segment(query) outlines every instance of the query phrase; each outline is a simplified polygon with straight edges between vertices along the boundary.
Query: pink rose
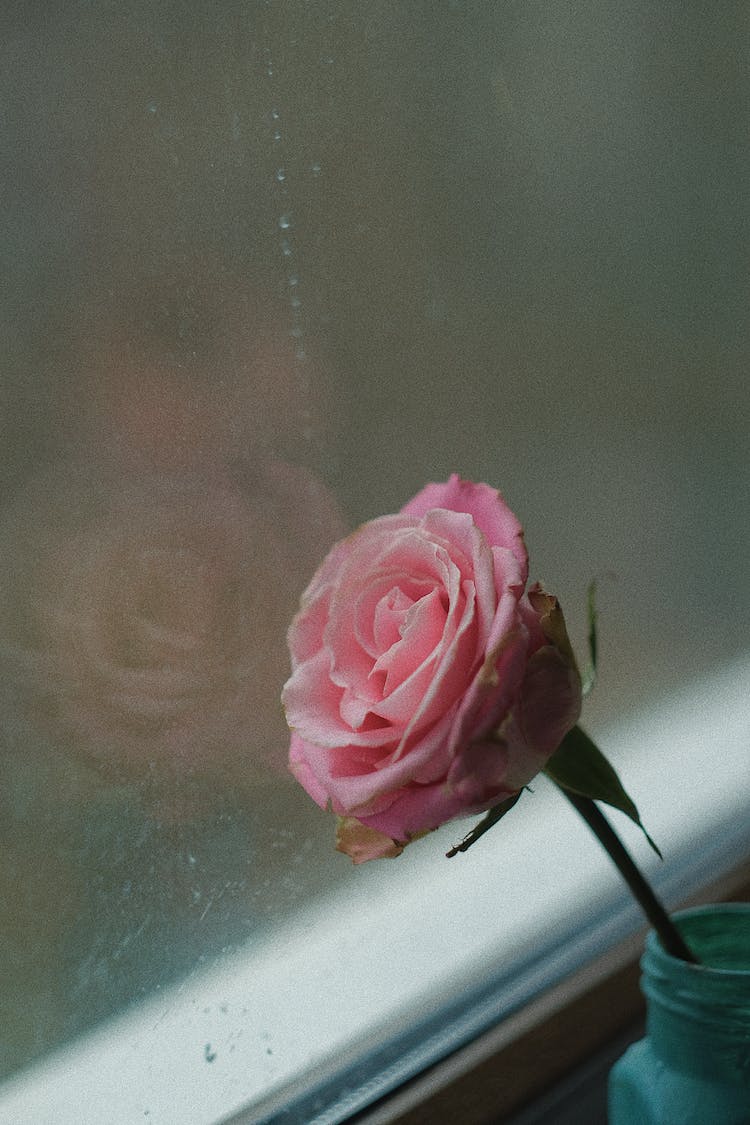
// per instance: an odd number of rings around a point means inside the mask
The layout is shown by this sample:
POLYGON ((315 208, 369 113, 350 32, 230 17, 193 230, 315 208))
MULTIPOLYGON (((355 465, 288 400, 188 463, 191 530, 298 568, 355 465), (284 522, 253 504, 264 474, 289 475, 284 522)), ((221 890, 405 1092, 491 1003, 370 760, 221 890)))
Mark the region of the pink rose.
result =
POLYGON ((291 734, 291 771, 317 803, 344 817, 338 847, 357 861, 398 853, 409 840, 458 816, 482 812, 519 791, 539 772, 580 715, 580 679, 557 601, 535 586, 525 593, 528 565, 521 526, 496 490, 452 476, 446 484, 429 484, 397 514, 373 520, 333 547, 306 590, 288 636, 293 672, 282 693, 291 734))

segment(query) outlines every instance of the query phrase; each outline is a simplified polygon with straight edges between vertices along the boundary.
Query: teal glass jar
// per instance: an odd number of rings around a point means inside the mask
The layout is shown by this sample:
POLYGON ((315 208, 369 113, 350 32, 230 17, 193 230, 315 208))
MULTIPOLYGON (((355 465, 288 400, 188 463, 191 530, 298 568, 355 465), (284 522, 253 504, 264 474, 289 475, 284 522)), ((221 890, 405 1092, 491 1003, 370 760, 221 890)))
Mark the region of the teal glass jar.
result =
POLYGON ((750 903, 701 906, 678 913, 673 919, 702 964, 692 965, 665 953, 655 933, 649 934, 641 964, 643 972, 641 986, 647 1001, 647 1036, 629 1049, 611 1071, 609 1087, 609 1125, 750 1125, 750 903))

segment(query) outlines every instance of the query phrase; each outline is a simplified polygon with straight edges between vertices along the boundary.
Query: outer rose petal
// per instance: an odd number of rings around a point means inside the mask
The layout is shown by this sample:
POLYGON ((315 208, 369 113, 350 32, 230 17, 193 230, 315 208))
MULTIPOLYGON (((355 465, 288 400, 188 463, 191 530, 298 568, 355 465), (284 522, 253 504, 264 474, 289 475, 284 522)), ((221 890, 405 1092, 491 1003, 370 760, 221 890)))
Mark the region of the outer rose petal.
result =
POLYGON ((582 694, 581 680, 561 609, 557 597, 547 594, 537 582, 529 591, 527 599, 522 599, 519 609, 531 633, 530 653, 527 663, 517 711, 519 724, 529 748, 547 758, 556 750, 566 733, 575 725, 581 710, 582 694))
POLYGON ((328 794, 326 790, 316 777, 307 760, 305 744, 296 734, 292 732, 289 757, 290 770, 306 791, 321 808, 325 809, 328 804, 328 794))
POLYGON ((322 643, 323 630, 328 616, 331 590, 338 570, 348 556, 351 546, 349 537, 336 544, 318 569, 302 595, 300 608, 288 632, 288 642, 294 667, 318 651, 322 643))
MULTIPOLYGON (((485 777, 479 773, 473 778, 470 772, 454 786, 446 781, 426 786, 413 786, 398 793, 389 808, 376 813, 356 817, 365 825, 385 834, 400 843, 406 843, 417 835, 430 831, 457 817, 482 812, 512 795, 520 787, 497 783, 487 786, 485 777)), ((487 748, 484 744, 478 752, 478 757, 482 757, 487 748)), ((502 747, 494 746, 494 753, 503 754, 502 747)))
POLYGON ((557 749, 566 733, 575 725, 581 710, 581 680, 575 667, 571 665, 559 651, 551 646, 545 646, 537 651, 528 662, 521 690, 519 720, 527 745, 546 759, 557 749))
POLYGON ((528 558, 521 525, 498 491, 485 484, 478 484, 464 480, 457 474, 452 474, 447 483, 430 483, 402 508, 403 513, 420 516, 435 508, 467 513, 471 515, 476 525, 483 533, 489 545, 510 548, 520 564, 524 583, 528 573, 528 558))

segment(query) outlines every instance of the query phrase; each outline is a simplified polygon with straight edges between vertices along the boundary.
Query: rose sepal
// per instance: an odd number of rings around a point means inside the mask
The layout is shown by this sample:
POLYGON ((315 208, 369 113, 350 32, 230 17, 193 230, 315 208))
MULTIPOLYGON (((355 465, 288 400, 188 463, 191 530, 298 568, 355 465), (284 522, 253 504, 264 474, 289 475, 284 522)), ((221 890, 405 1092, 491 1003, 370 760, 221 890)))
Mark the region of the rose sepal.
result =
POLYGON ((460 852, 465 852, 471 846, 513 808, 522 795, 523 788, 510 797, 491 808, 477 825, 462 839, 460 843, 452 847, 446 854, 446 858, 452 858, 460 852))
POLYGON ((637 807, 626 791, 617 773, 604 755, 586 733, 577 724, 564 737, 559 747, 547 762, 543 772, 563 791, 605 803, 627 815, 641 830, 658 857, 663 858, 658 847, 643 825, 637 807))
POLYGON ((338 816, 337 822, 335 849, 349 856, 355 865, 374 859, 399 857, 410 842, 429 834, 429 830, 418 832, 401 841, 362 823, 354 817, 346 817, 338 816))

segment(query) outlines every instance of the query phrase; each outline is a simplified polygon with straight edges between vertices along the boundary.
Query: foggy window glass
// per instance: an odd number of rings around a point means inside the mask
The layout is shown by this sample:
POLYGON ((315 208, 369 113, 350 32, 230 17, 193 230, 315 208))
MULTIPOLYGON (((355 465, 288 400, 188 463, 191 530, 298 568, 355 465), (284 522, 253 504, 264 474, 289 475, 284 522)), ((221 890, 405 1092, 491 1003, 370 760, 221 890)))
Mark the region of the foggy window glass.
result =
POLYGON ((584 651, 586 586, 599 579, 600 682, 583 716, 592 729, 624 719, 746 652, 747 466, 747 60, 744 5, 503 3, 312 0, 61 2, 6 5, 0 47, 3 275, 0 476, 0 890, 0 1077, 7 1078, 84 1032, 227 955, 251 950, 277 926, 360 876, 332 848, 332 825, 287 773, 288 735, 278 696, 289 669, 284 633, 307 581, 333 541, 362 521, 397 509, 425 483, 455 472, 500 488, 525 525, 532 572, 559 595, 579 651, 584 651))

